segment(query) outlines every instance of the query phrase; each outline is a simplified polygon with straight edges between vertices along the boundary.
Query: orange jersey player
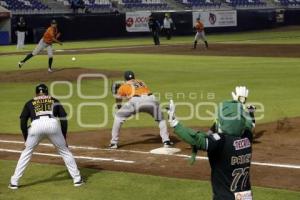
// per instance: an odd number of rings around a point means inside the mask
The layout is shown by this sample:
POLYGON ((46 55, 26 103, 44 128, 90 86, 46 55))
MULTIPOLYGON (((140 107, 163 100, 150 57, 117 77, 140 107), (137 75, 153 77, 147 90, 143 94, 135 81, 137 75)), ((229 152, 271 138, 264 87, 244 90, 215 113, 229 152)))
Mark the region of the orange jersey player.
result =
POLYGON ((197 18, 196 23, 194 27, 196 31, 196 34, 194 40, 194 44, 193 48, 196 49, 197 44, 199 39, 200 39, 205 43, 205 47, 208 48, 208 43, 205 36, 204 27, 203 23, 200 20, 200 18, 197 18))
POLYGON ((61 43, 57 40, 60 36, 60 32, 59 34, 57 27, 51 26, 46 30, 46 31, 43 36, 43 41, 47 44, 52 44, 54 42, 61 43))
POLYGON ((159 103, 144 82, 140 80, 135 79, 135 74, 131 71, 125 71, 124 77, 126 82, 122 84, 119 88, 117 92, 116 102, 118 110, 114 117, 114 121, 112 131, 112 138, 110 143, 109 148, 113 149, 117 149, 119 140, 120 130, 123 123, 131 116, 141 112, 147 113, 151 115, 155 120, 158 124, 160 129, 160 135, 162 139, 163 146, 167 148, 172 146, 172 142, 170 142, 169 134, 167 128, 166 121, 164 120, 162 111, 159 103), (122 100, 124 99, 129 100, 122 105, 122 100))
POLYGON ((202 22, 199 20, 198 19, 195 25, 195 28, 197 32, 200 32, 204 30, 204 26, 202 22))
POLYGON ((150 90, 143 81, 139 80, 137 80, 133 79, 128 81, 119 88, 118 92, 118 96, 127 98, 137 96, 147 95, 151 94, 151 92, 150 90))
POLYGON ((53 49, 52 44, 55 43, 62 45, 62 41, 61 43, 58 39, 60 37, 60 33, 59 33, 57 28, 57 24, 56 20, 52 20, 51 22, 51 26, 47 29, 42 38, 39 42, 35 49, 34 49, 32 53, 28 54, 23 60, 18 63, 19 68, 21 68, 27 60, 40 53, 42 50, 47 49, 48 57, 48 72, 52 72, 53 53, 53 49))

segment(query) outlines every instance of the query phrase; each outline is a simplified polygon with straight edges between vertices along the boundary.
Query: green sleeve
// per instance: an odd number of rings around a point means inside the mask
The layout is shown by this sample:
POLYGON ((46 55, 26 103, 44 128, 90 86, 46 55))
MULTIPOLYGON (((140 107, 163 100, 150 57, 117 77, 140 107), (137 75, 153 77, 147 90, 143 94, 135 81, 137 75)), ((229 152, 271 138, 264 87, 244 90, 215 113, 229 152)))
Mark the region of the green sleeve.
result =
POLYGON ((189 128, 184 127, 182 124, 178 123, 179 124, 175 127, 174 128, 174 133, 184 141, 189 144, 198 148, 196 149, 206 150, 207 148, 206 140, 207 136, 205 132, 197 132, 189 128))

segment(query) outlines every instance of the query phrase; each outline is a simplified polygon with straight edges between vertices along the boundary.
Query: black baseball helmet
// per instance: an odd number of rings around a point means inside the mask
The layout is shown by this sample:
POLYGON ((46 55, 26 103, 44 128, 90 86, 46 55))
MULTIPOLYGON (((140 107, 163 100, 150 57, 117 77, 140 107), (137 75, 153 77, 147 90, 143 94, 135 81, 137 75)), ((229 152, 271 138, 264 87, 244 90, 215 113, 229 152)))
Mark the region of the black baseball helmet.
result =
POLYGON ((41 83, 37 85, 35 90, 36 92, 36 94, 38 94, 42 93, 48 95, 48 88, 45 84, 41 83))
POLYGON ((136 78, 135 77, 135 76, 133 72, 131 71, 127 71, 124 73, 124 77, 126 81, 128 81, 136 78))

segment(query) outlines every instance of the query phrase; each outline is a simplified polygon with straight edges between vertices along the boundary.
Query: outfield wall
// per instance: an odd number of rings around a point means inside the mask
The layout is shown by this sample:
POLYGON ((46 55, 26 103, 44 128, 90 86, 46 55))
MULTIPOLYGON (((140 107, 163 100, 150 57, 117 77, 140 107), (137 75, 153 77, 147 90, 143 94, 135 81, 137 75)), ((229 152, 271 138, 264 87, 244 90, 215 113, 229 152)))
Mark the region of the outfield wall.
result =
MULTIPOLYGON (((146 32, 136 33, 130 33, 126 31, 125 14, 104 13, 102 14, 65 14, 43 15, 26 15, 25 18, 28 23, 29 29, 29 34, 26 42, 36 42, 40 39, 41 35, 48 24, 54 18, 58 21, 60 29, 62 33, 62 41, 73 40, 81 40, 105 38, 132 37, 145 36, 150 34, 146 32)), ((210 33, 221 32, 230 32, 237 31, 254 30, 270 28, 277 26, 300 24, 300 10, 284 10, 266 9, 256 10, 237 10, 237 26, 233 27, 221 27, 207 28, 206 32, 210 33), (278 19, 279 13, 282 13, 284 21, 278 19)), ((183 11, 181 12, 172 12, 172 18, 176 25, 176 30, 173 35, 189 35, 193 34, 193 29, 192 12, 188 11, 183 11)), ((157 13, 159 12, 153 14, 162 22, 165 13, 157 13)), ((12 31, 14 31, 14 25, 19 15, 14 15, 12 19, 12 31)), ((16 42, 16 37, 13 33, 11 41, 16 42)))

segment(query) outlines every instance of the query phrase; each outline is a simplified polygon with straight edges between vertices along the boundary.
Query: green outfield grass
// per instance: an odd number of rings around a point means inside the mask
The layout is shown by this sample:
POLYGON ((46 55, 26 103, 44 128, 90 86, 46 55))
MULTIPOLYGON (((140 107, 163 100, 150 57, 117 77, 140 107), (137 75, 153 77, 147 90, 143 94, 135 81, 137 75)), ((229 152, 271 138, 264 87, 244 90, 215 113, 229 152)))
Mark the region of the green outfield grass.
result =
MULTIPOLYGON (((107 200, 125 200, 123 199, 134 200, 142 199, 147 200, 189 200, 198 199, 207 200, 211 199, 211 187, 209 182, 151 176, 128 173, 104 171, 99 171, 91 169, 81 169, 81 173, 88 183, 78 188, 73 187, 72 182, 66 170, 63 166, 40 164, 31 163, 19 185, 23 186, 19 190, 13 191, 7 188, 8 183, 16 164, 16 161, 8 161, 0 160, 1 166, 6 166, 0 168, 1 179, 0 180, 0 199, 11 200, 27 200, 36 199, 51 200, 55 199, 64 200, 70 199, 83 200, 88 199, 92 200, 96 199, 107 200)), ((255 200, 276 200, 280 199, 291 200, 296 200, 300 198, 300 193, 292 191, 254 187, 253 191, 255 200)))
MULTIPOLYGON (((77 55, 77 62, 71 62, 71 55, 55 57, 55 66, 64 67, 85 67, 123 71, 129 69, 134 70, 138 78, 145 80, 153 91, 161 94, 161 101, 166 104, 171 96, 177 102, 186 102, 191 103, 195 107, 198 102, 219 102, 225 99, 231 98, 231 92, 236 85, 247 85, 250 90, 250 96, 249 101, 260 102, 265 106, 264 119, 257 121, 260 123, 273 121, 281 118, 299 116, 300 108, 297 101, 300 97, 299 87, 300 81, 300 59, 296 58, 220 57, 209 56, 207 57, 168 55, 118 54, 90 54, 86 55, 77 55), (176 92, 185 94, 185 99, 181 96, 176 96, 176 92), (215 93, 214 99, 207 98, 211 93, 215 93), (189 93, 195 93, 197 97, 189 97, 189 93)), ((3 97, 0 100, 2 107, 0 118, 1 122, 6 125, 0 127, 0 132, 14 133, 19 131, 19 126, 17 121, 24 102, 33 96, 34 86, 39 82, 38 77, 36 83, 1 83, 0 90, 3 97)), ((86 102, 101 102, 107 104, 110 111, 112 108, 113 98, 110 94, 105 98, 100 100, 86 100, 80 99, 76 93, 71 99, 62 101, 73 104, 74 114, 70 122, 70 130, 74 131, 91 129, 95 128, 80 128, 76 122, 76 111, 79 103, 86 102)), ((87 123, 102 122, 103 118, 103 109, 94 107, 85 110, 82 114, 82 122, 87 123)), ((82 86, 84 93, 88 95, 103 92, 103 81, 86 81, 82 86)), ((25 65, 23 70, 41 68, 46 71, 47 59, 45 56, 38 56, 25 65)), ((154 126, 155 124, 151 118, 147 116, 142 116, 138 124, 134 119, 125 124, 125 127, 135 127, 154 126)), ((20 56, 8 56, 1 57, 2 63, 6 63, 0 70, 18 70, 15 65, 16 61, 20 59, 20 56)), ((184 121, 184 124, 196 126, 206 126, 212 123, 213 120, 198 120, 194 118, 184 121)), ((187 116, 188 107, 180 106, 176 115, 180 117, 187 116)), ((55 94, 67 94, 66 87, 55 87, 55 94)), ((202 107, 197 111, 203 116, 209 116, 205 112, 213 107, 202 107)), ((113 120, 111 113, 108 118, 108 124, 105 128, 111 128, 113 120)), ((73 88, 75 92, 77 87, 73 82, 73 88)))
MULTIPOLYGON (((300 29, 299 25, 294 27, 284 28, 278 28, 265 30, 236 33, 209 34, 207 34, 208 39, 209 43, 247 43, 286 44, 300 44, 300 29)), ((111 47, 123 46, 140 45, 149 45, 153 44, 153 43, 150 37, 141 37, 143 38, 119 39, 115 39, 95 40, 91 41, 69 42, 65 42, 63 46, 55 45, 55 49, 67 49, 82 48, 111 47)), ((188 44, 192 43, 193 39, 193 35, 189 36, 174 37, 172 40, 167 40, 162 35, 161 40, 161 44, 188 44)), ((7 52, 16 52, 16 45, 9 45, 7 46, 0 46, 0 53, 7 52)), ((25 51, 31 51, 35 46, 35 44, 27 44, 25 51)))

